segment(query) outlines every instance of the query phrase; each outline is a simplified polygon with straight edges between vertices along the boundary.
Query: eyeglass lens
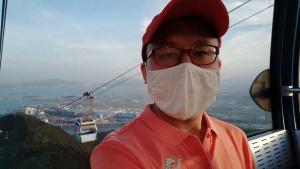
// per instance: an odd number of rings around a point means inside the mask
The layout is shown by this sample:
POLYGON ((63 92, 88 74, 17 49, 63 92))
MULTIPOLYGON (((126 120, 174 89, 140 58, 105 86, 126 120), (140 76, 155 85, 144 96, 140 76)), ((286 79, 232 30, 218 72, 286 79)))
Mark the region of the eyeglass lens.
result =
POLYGON ((176 65, 180 61, 184 51, 189 51, 189 55, 192 62, 198 65, 205 65, 210 64, 214 62, 216 57, 216 48, 212 46, 198 46, 188 50, 183 50, 175 48, 168 47, 156 49, 154 53, 155 60, 158 65, 167 67, 176 65))

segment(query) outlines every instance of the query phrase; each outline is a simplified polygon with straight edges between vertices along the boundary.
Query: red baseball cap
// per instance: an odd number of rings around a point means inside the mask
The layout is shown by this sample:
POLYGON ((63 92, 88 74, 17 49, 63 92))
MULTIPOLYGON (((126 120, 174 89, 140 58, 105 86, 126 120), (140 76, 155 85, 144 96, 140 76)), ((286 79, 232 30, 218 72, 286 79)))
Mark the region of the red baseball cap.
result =
POLYGON ((142 39, 142 50, 141 52, 144 63, 146 60, 145 52, 145 48, 147 44, 151 39, 153 35, 159 27, 168 21, 173 19, 180 18, 186 16, 196 17, 200 17, 204 19, 215 29, 218 34, 219 41, 221 46, 221 37, 227 32, 229 25, 229 18, 227 10, 225 6, 221 0, 171 0, 162 11, 161 13, 155 16, 150 24, 147 28, 145 33, 142 39))

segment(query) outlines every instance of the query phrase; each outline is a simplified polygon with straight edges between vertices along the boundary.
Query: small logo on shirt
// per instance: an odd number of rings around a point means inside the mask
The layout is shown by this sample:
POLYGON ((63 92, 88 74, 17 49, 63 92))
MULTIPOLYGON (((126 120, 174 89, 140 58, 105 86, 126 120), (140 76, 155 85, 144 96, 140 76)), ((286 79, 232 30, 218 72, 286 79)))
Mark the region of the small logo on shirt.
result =
MULTIPOLYGON (((166 161, 165 169, 173 169, 174 165, 176 161, 175 160, 171 158, 167 158, 166 161)), ((181 164, 181 160, 179 157, 177 164, 178 162, 177 167, 177 169, 180 169, 181 164)))

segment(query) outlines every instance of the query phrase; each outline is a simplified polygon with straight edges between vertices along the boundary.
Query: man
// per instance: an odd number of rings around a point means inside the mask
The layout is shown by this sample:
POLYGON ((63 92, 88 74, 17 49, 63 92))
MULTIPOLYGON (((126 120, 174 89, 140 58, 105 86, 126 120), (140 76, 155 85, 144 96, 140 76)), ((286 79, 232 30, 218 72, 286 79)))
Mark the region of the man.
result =
POLYGON ((108 135, 101 144, 94 149, 91 158, 92 169, 109 168, 126 168, 131 169, 140 168, 144 169, 165 168, 184 169, 188 168, 203 169, 251 169, 255 167, 251 151, 248 145, 247 139, 243 131, 236 127, 208 116, 205 111, 216 98, 220 77, 219 70, 221 66, 221 62, 218 57, 221 44, 221 37, 228 31, 229 19, 227 11, 223 3, 219 0, 172 0, 152 21, 143 37, 142 56, 143 62, 141 69, 150 97, 154 100, 154 104, 147 105, 141 115, 130 123, 119 130, 108 135))

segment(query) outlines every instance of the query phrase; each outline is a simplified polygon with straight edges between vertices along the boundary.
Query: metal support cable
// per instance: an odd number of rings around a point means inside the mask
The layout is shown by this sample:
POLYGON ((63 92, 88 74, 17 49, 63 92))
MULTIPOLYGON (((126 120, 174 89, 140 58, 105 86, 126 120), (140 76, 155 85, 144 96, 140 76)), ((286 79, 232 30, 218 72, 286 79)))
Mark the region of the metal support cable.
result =
POLYGON ((94 95, 95 96, 100 94, 118 85, 125 82, 130 79, 142 73, 140 72, 136 74, 118 83, 100 92, 94 95))
POLYGON ((8 2, 7 0, 3 0, 2 5, 2 11, 1 24, 0 43, 0 73, 1 71, 2 56, 3 50, 4 37, 5 27, 6 20, 7 6, 7 2, 8 2))
POLYGON ((273 6, 275 6, 273 5, 275 4, 271 5, 266 8, 265 8, 262 10, 244 19, 228 27, 230 28, 237 25, 250 18, 268 9, 273 6))
MULTIPOLYGON (((118 83, 100 92, 92 96, 100 95, 98 94, 100 94, 112 88, 117 86, 122 83, 123 83, 132 78, 140 74, 142 72, 140 72, 136 74, 118 83)), ((88 100, 89 99, 86 99, 76 104, 71 106, 72 107, 74 107, 88 100)))
MULTIPOLYGON (((123 73, 109 81, 95 89, 90 92, 91 93, 92 93, 108 84, 120 77, 131 71, 137 67, 141 65, 141 63, 137 65, 123 73)), ((68 106, 86 97, 84 96, 82 96, 73 101, 65 105, 66 106, 68 106)), ((82 103, 81 101, 79 104, 82 103)), ((76 105, 78 105, 77 103, 76 105)))
POLYGON ((247 1, 233 9, 228 12, 229 13, 230 13, 241 7, 251 1, 252 0, 249 0, 247 1))
POLYGON ((127 71, 123 73, 111 80, 97 88, 90 92, 92 93, 101 88, 113 81, 127 73, 139 66, 141 65, 141 63, 137 65, 127 71))
MULTIPOLYGON (((136 68, 137 67, 141 65, 139 64, 137 65, 123 73, 113 79, 109 81, 97 88, 90 92, 91 93, 92 93, 108 84, 120 77, 136 68)), ((82 96, 73 101, 65 105, 66 106, 68 106, 86 97, 84 96, 82 96)), ((69 107, 74 107, 86 101, 86 99, 74 105, 73 105, 69 107)), ((133 77, 130 77, 119 83, 117 85, 122 83, 130 79, 131 78, 133 77)), ((57 111, 61 109, 60 107, 59 109, 55 110, 57 111)), ((107 90, 111 88, 113 87, 111 87, 107 89, 105 90, 107 90)), ((135 75, 134 76, 138 75, 137 74, 135 75)), ((141 73, 137 73, 139 74, 141 73)), ((114 86, 116 86, 115 84, 114 86)))

